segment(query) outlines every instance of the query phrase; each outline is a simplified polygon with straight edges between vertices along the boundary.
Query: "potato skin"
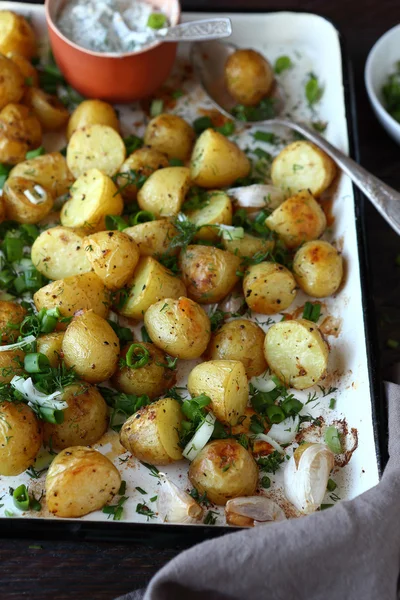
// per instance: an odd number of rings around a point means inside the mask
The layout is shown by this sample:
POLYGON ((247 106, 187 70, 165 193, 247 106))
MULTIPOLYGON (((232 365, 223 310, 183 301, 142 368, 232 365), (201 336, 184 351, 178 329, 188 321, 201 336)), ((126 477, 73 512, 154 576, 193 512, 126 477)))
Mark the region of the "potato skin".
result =
POLYGON ((106 125, 112 128, 117 132, 119 132, 119 123, 117 115, 113 107, 106 102, 96 99, 91 99, 81 102, 73 112, 70 117, 67 128, 67 139, 69 140, 75 131, 84 127, 95 124, 106 125))
POLYGON ((218 241, 220 236, 218 229, 214 227, 209 227, 204 225, 214 225, 219 224, 232 225, 232 204, 230 198, 224 191, 214 190, 207 193, 205 197, 206 205, 199 209, 186 212, 189 220, 198 226, 202 226, 194 238, 202 240, 218 241))
POLYGON ((180 254, 179 260, 179 264, 182 274, 183 281, 187 288, 188 296, 201 304, 207 304, 219 302, 229 294, 239 280, 236 274, 240 264, 240 258, 230 253, 211 246, 189 245, 185 251, 180 254))
POLYGON ((13 403, 4 401, 0 403, 0 475, 8 476, 12 476, 20 474, 32 465, 41 447, 43 438, 41 425, 34 413, 25 403, 13 403))
POLYGON ((50 190, 55 198, 68 193, 70 188, 74 181, 73 177, 69 170, 65 159, 60 152, 53 152, 30 159, 24 161, 13 167, 9 175, 10 178, 15 177, 22 177, 32 180, 50 190))
POLYGON ((144 316, 144 322, 148 333, 153 343, 171 356, 188 360, 200 357, 206 349, 210 338, 211 327, 209 318, 200 305, 185 296, 178 299, 165 298, 150 306, 144 316))
POLYGON ((37 46, 35 34, 30 24, 22 15, 3 9, 0 13, 0 53, 5 54, 10 52, 17 53, 29 60, 36 56, 37 52, 37 46))
POLYGON ((60 365, 61 360, 63 356, 62 349, 62 343, 64 335, 63 331, 40 335, 37 339, 37 351, 45 355, 48 359, 51 367, 56 367, 60 365))
POLYGON ((212 129, 207 129, 198 138, 193 149, 190 166, 192 183, 207 188, 220 188, 227 187, 233 184, 238 178, 245 177, 249 174, 251 167, 250 162, 245 153, 234 143, 218 132, 212 129))
POLYGON ((234 360, 242 362, 246 370, 246 374, 249 379, 254 376, 261 375, 267 368, 267 364, 263 354, 263 350, 265 335, 263 331, 257 324, 245 319, 236 319, 222 325, 217 332, 212 335, 211 340, 206 352, 207 360, 234 360))
POLYGON ((121 484, 121 477, 117 469, 108 458, 96 450, 80 446, 76 446, 62 450, 54 459, 48 470, 45 487, 46 493, 46 503, 50 512, 56 516, 67 518, 77 518, 101 508, 110 501, 117 494, 121 484))
POLYGON ((97 124, 93 124, 77 130, 72 135, 69 141, 67 152, 67 163, 69 168, 73 175, 77 178, 86 172, 95 168, 112 178, 118 172, 126 157, 126 149, 123 141, 121 137, 113 128, 106 125, 97 124))
POLYGON ((39 121, 31 109, 21 104, 10 103, 0 111, 0 134, 5 136, 27 144, 29 148, 35 148, 41 145, 42 137, 42 129, 39 121))
POLYGON ((27 58, 17 52, 8 52, 7 56, 13 63, 17 65, 26 83, 28 79, 33 87, 39 87, 39 77, 38 72, 36 69, 27 58))
POLYGON ((225 65, 225 83, 228 90, 231 95, 239 104, 248 105, 257 105, 261 100, 265 96, 270 92, 274 79, 273 69, 268 61, 259 53, 250 49, 239 49, 230 55, 225 65))
POLYGON ((145 132, 144 139, 145 144, 165 154, 170 158, 176 158, 184 161, 188 159, 195 139, 195 133, 192 127, 183 119, 177 115, 164 113, 153 118, 148 124, 145 132))
POLYGON ((142 147, 131 154, 122 165, 119 171, 122 175, 117 177, 117 185, 121 190, 121 194, 126 202, 131 202, 136 200, 138 191, 138 187, 133 184, 126 185, 128 181, 127 175, 133 170, 138 175, 148 177, 155 171, 169 166, 168 156, 156 149, 147 147, 142 147))
POLYGON ((27 313, 26 309, 16 302, 6 301, 0 301, 0 342, 7 343, 12 343, 16 341, 19 334, 18 330, 14 329, 9 325, 19 325, 23 320, 27 313))
MULTIPOLYGON (((149 343, 141 342, 139 344, 150 352, 150 359, 147 365, 140 368, 118 367, 112 378, 112 383, 117 390, 128 394, 143 395, 147 395, 152 399, 159 397, 168 389, 174 385, 176 377, 175 371, 162 366, 166 361, 165 354, 153 344, 149 343)), ((124 359, 132 343, 128 343, 121 351, 121 359, 124 359)))
POLYGON ((96 387, 86 384, 76 383, 66 387, 60 399, 68 404, 68 408, 64 409, 64 421, 60 424, 44 423, 43 428, 44 440, 47 445, 51 442, 53 448, 60 450, 74 446, 88 446, 97 442, 107 430, 109 420, 107 406, 105 401, 96 387))
POLYGON ((144 462, 155 465, 164 465, 182 459, 182 452, 179 446, 179 432, 183 415, 178 402, 171 398, 164 398, 147 406, 143 407, 126 421, 121 429, 120 438, 121 444, 137 458, 144 462))
POLYGON ((23 351, 19 349, 14 349, 0 352, 0 383, 8 383, 12 380, 14 376, 22 373, 23 371, 24 357, 25 355, 23 351))
POLYGON ((137 194, 137 199, 140 209, 152 212, 156 219, 164 217, 173 216, 178 214, 184 201, 185 197, 190 185, 190 170, 185 167, 168 167, 153 172, 149 177, 137 194))
POLYGON ((229 499, 244 496, 250 496, 255 493, 258 481, 258 468, 251 454, 234 439, 223 439, 213 441, 204 447, 190 465, 189 470, 189 478, 192 484, 201 494, 206 492, 209 500, 218 505, 225 505, 229 499))
POLYGON ((237 256, 245 258, 252 257, 259 252, 264 253, 268 251, 272 252, 275 246, 275 241, 256 237, 244 232, 243 238, 237 239, 230 239, 222 238, 222 244, 225 249, 237 256))
POLYGON ((36 198, 38 195, 34 188, 36 185, 34 181, 21 177, 14 177, 8 178, 3 187, 3 199, 5 204, 7 219, 14 220, 20 223, 29 223, 33 224, 37 223, 50 213, 54 203, 54 199, 50 191, 41 186, 44 193, 42 202, 34 204, 25 196, 24 191, 29 190, 36 198))
POLYGON ((91 309, 97 314, 102 317, 107 317, 109 310, 109 295, 103 283, 95 273, 86 273, 52 282, 37 291, 34 295, 34 301, 38 312, 42 307, 47 308, 58 307, 62 316, 70 317, 80 310, 87 310, 91 309))
POLYGON ((305 190, 288 199, 284 202, 266 219, 265 224, 272 230, 276 232, 288 248, 296 248, 304 242, 314 240, 321 236, 326 227, 326 218, 324 212, 320 206, 309 192, 305 190))
POLYGON ((62 226, 57 226, 43 231, 33 243, 31 251, 31 258, 35 268, 49 279, 56 280, 88 272, 92 270, 91 264, 85 251, 85 240, 83 232, 62 226))
POLYGON ((58 130, 65 126, 69 118, 69 112, 58 98, 58 97, 47 93, 38 88, 30 87, 26 93, 26 103, 30 106, 40 122, 45 131, 53 131, 58 130))
POLYGON ((94 271, 104 283, 107 288, 111 290, 118 290, 125 286, 132 277, 140 256, 138 247, 135 241, 123 232, 115 231, 101 231, 93 234, 84 239, 84 245, 86 256, 94 271))
POLYGON ((161 255, 168 251, 171 255, 175 255, 179 253, 179 248, 170 249, 170 243, 173 237, 177 236, 177 231, 174 225, 167 219, 157 219, 157 220, 145 222, 125 229, 124 233, 130 236, 137 243, 141 256, 151 256, 157 258, 157 255, 161 255))
POLYGON ((65 333, 62 343, 62 348, 65 364, 69 367, 73 367, 78 376, 91 383, 101 382, 106 380, 116 371, 120 348, 119 340, 114 331, 106 320, 90 310, 72 320, 65 333))
POLYGON ((256 265, 250 266, 246 272, 243 282, 243 291, 246 303, 250 307, 252 311, 263 314, 275 314, 287 309, 295 299, 297 293, 296 282, 291 272, 285 266, 272 262, 263 262, 256 265))
POLYGON ((335 294, 341 283, 343 275, 343 259, 335 247, 325 241, 317 240, 316 241, 308 242, 301 246, 294 257, 293 267, 294 275, 298 284, 302 290, 311 296, 318 298, 326 297, 335 294))
POLYGON ((7 105, 11 103, 15 103, 20 101, 25 91, 24 79, 22 74, 15 63, 5 56, 0 54, 0 76, 2 83, 0 90, 0 109, 3 109, 7 105))

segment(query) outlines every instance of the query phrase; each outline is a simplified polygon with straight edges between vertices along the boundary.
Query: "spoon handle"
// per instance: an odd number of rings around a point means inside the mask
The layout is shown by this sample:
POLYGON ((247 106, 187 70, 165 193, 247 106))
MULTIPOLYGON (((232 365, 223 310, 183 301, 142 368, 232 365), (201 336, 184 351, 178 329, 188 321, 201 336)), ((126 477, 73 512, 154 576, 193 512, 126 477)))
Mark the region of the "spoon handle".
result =
POLYGON ((371 174, 352 159, 336 148, 320 135, 306 125, 294 122, 288 119, 277 118, 274 122, 291 128, 302 134, 308 139, 313 142, 326 152, 351 179, 356 186, 365 194, 375 207, 397 233, 400 235, 400 194, 395 190, 371 174))
POLYGON ((211 18, 184 23, 164 29, 158 30, 156 35, 160 40, 174 42, 185 41, 183 42, 196 41, 203 41, 224 38, 230 36, 232 32, 231 22, 229 18, 211 18))

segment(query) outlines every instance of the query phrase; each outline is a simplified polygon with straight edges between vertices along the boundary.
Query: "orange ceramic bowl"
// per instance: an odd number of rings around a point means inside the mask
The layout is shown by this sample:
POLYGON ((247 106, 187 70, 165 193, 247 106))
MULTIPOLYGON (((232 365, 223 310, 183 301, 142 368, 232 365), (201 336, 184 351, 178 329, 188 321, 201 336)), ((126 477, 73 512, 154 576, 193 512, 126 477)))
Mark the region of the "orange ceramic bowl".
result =
MULTIPOLYGON (((142 50, 126 53, 116 56, 111 54, 95 52, 81 47, 67 39, 58 29, 55 23, 60 10, 67 0, 45 0, 46 17, 52 49, 56 62, 69 84, 85 97, 101 99, 111 102, 130 102, 150 95, 156 91, 167 78, 172 68, 176 56, 177 44, 171 43, 155 42, 142 50)), ((171 25, 175 25, 179 22, 180 12, 179 0, 151 0, 151 4, 156 9, 162 9, 168 16, 171 25)))

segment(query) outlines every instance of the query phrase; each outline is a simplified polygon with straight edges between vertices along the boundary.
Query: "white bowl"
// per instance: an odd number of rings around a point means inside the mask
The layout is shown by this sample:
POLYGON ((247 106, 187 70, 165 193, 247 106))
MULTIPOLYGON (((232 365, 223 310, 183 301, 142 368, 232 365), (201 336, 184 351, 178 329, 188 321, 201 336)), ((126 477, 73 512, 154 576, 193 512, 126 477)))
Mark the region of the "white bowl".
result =
POLYGON ((388 76, 395 71, 395 63, 400 60, 400 25, 397 25, 388 31, 375 43, 368 56, 365 68, 365 82, 370 101, 373 109, 378 119, 390 136, 400 145, 400 123, 395 120, 387 111, 384 106, 382 91, 382 87, 387 81, 388 76))

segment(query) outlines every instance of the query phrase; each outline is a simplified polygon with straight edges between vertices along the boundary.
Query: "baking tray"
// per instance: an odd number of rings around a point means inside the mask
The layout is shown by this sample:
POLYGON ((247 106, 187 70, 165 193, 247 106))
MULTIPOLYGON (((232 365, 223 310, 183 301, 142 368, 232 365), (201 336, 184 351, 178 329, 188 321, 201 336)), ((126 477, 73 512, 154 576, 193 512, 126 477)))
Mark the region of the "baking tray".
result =
MULTIPOLYGON (((329 312, 333 314, 344 311, 344 331, 338 341, 330 340, 337 358, 344 359, 346 373, 340 379, 343 388, 338 399, 338 415, 346 415, 350 426, 356 426, 359 434, 359 446, 339 487, 344 493, 343 497, 351 498, 376 484, 386 459, 385 441, 386 423, 382 392, 377 375, 375 325, 372 319, 371 296, 367 288, 368 259, 363 215, 364 199, 345 176, 341 176, 333 210, 335 214, 332 235, 334 239, 343 238, 343 249, 349 269, 345 286, 329 312), (346 359, 354 359, 353 353, 357 354, 355 367, 346 359)), ((292 55, 302 66, 290 84, 299 90, 304 88, 304 77, 307 70, 316 72, 326 86, 318 117, 329 121, 327 136, 330 141, 357 158, 356 116, 354 90, 350 67, 339 32, 328 20, 317 15, 299 12, 247 13, 231 11, 226 16, 231 16, 234 32, 231 40, 242 46, 250 46, 265 52, 271 59, 283 53, 292 55)), ((152 522, 106 521, 103 514, 93 513, 81 519, 69 520, 23 517, 1 519, 1 535, 11 537, 39 536, 43 538, 67 538, 114 540, 132 539, 145 544, 151 536, 152 543, 192 543, 233 530, 225 526, 203 526, 164 525, 152 522)), ((40 37, 45 37, 46 30, 43 7, 14 2, 0 2, 0 8, 10 9, 30 16, 40 37)), ((295 96, 290 94, 294 116, 307 120, 310 116, 295 96)), ((135 485, 149 487, 149 473, 135 469, 135 485)), ((183 21, 217 14, 213 11, 183 13, 183 21)), ((121 108, 122 122, 128 134, 133 115, 121 108)), ((50 136, 47 140, 48 150, 64 145, 56 137, 50 136)), ((190 107, 178 106, 175 111, 193 121, 190 107)), ((132 498, 132 505, 127 518, 136 518, 132 509, 142 498, 138 495, 132 498)), ((5 478, 2 488, 7 489, 18 478, 5 478)), ((201 95, 197 99, 200 106, 210 107, 201 95)), ((184 471, 178 469, 173 476, 178 477, 184 471)), ((286 130, 287 142, 292 139, 286 130)), ((128 479, 124 470, 122 479, 128 479)), ((300 297, 297 305, 305 301, 300 297)))

